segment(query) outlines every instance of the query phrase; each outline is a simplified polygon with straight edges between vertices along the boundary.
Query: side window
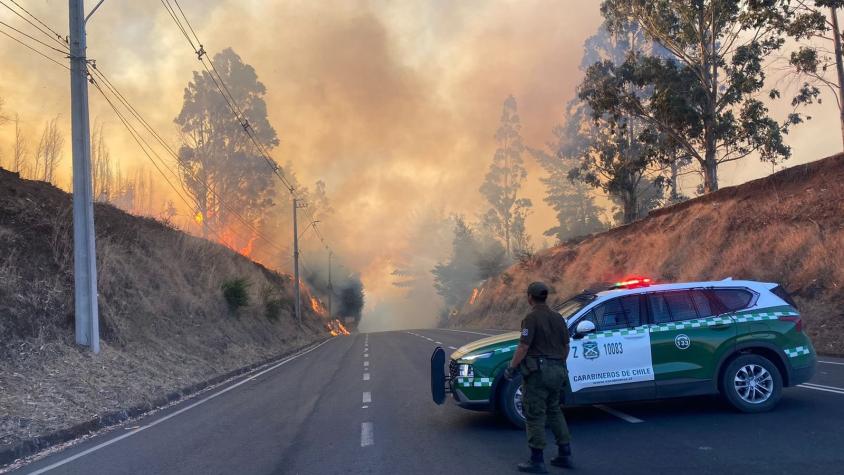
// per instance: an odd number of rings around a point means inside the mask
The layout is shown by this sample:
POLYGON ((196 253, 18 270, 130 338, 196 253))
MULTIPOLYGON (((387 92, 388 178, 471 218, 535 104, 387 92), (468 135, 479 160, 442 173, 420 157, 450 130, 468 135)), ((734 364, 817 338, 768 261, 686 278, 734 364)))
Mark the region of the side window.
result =
POLYGON ((665 293, 665 298, 667 302, 669 310, 671 314, 672 321, 682 321, 697 318, 697 313, 688 291, 678 291, 676 292, 669 292, 665 293))
POLYGON ((690 292, 693 301, 697 310, 698 316, 701 318, 705 318, 710 316, 715 315, 716 311, 713 311, 712 306, 706 293, 702 290, 693 290, 690 292))
POLYGON ((698 316, 689 291, 677 291, 652 294, 648 296, 649 304, 654 323, 663 323, 693 319, 698 317, 698 316))
POLYGON ((749 307, 754 295, 747 290, 741 289, 716 289, 712 292, 724 306, 726 310, 731 311, 740 310, 749 307))
POLYGON ((638 295, 632 295, 611 300, 599 305, 592 310, 589 315, 583 317, 592 320, 599 331, 636 327, 641 324, 640 305, 640 300, 638 295))
POLYGON ((657 293, 648 295, 648 301, 653 323, 659 324, 659 323, 671 322, 671 315, 668 309, 668 306, 662 293, 657 293))

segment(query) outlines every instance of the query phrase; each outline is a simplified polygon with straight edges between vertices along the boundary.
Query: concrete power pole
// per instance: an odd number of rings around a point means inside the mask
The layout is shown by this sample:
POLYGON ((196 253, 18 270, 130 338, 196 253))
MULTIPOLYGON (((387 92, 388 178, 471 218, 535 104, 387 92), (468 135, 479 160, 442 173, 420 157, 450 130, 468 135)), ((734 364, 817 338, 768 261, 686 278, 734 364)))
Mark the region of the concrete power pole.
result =
POLYGON ((91 151, 88 100, 88 89, 84 0, 69 0, 70 51, 71 73, 72 158, 73 178, 73 227, 75 306, 75 339, 77 344, 88 346, 95 353, 99 352, 98 302, 95 240, 90 155, 91 151))
POLYGON ((297 218, 297 209, 306 207, 306 203, 300 203, 298 198, 293 197, 293 227, 294 249, 293 258, 294 256, 294 269, 295 291, 295 311, 298 324, 302 324, 300 288, 299 265, 298 225, 297 218))
POLYGON ((329 292, 328 297, 328 316, 330 321, 332 318, 332 299, 333 295, 332 276, 332 265, 331 267, 333 253, 329 249, 328 260, 328 288, 329 292))

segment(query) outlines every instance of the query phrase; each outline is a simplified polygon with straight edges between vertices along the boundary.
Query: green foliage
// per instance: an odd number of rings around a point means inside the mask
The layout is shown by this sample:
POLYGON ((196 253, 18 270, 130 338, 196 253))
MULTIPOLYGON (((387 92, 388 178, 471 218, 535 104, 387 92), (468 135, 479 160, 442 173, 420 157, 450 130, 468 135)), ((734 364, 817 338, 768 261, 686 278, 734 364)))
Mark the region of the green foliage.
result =
POLYGON ((224 282, 221 287, 222 292, 230 311, 235 312, 240 308, 248 306, 250 302, 249 293, 249 288, 251 287, 251 283, 246 278, 234 278, 224 282))
POLYGON ((604 61, 589 67, 586 82, 593 85, 580 93, 597 116, 634 117, 641 119, 651 130, 650 137, 665 137, 700 164, 704 175, 705 191, 715 191, 718 186, 717 171, 719 164, 756 154, 764 161, 775 162, 789 158, 791 151, 783 142, 783 135, 801 119, 793 113, 780 123, 769 117, 768 110, 756 97, 764 85, 765 75, 762 62, 782 48, 795 11, 789 0, 704 0, 692 2, 685 0, 604 0, 601 8, 611 32, 622 31, 633 23, 641 27, 646 36, 666 51, 665 55, 633 53, 621 64, 604 61), (644 96, 637 92, 644 89, 652 93, 644 96))
POLYGON ((512 255, 513 251, 526 247, 529 240, 524 227, 525 218, 532 204, 529 199, 517 197, 527 174, 523 163, 522 154, 525 148, 520 135, 520 122, 515 98, 511 95, 504 101, 500 125, 495 135, 498 146, 480 190, 492 207, 483 215, 483 225, 502 242, 508 255, 512 255))
POLYGON ((279 321, 284 305, 284 303, 273 286, 267 285, 262 290, 262 301, 263 299, 265 317, 271 321, 279 321))

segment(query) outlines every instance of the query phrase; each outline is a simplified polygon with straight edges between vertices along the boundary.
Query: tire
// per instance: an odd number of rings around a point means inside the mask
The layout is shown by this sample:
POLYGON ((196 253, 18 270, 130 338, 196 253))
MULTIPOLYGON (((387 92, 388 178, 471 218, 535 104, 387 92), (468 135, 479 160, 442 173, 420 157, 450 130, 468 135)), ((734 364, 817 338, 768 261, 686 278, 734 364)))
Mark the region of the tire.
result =
POLYGON ((504 381, 505 385, 500 392, 499 406, 504 417, 515 427, 523 430, 525 427, 525 421, 521 406, 521 387, 523 378, 520 374, 516 374, 511 381, 504 381))
POLYGON ((757 413, 771 410, 776 406, 782 395, 782 377, 776 365, 765 357, 753 354, 746 354, 738 357, 729 363, 723 373, 721 380, 722 395, 730 405, 739 411, 746 413, 757 413))

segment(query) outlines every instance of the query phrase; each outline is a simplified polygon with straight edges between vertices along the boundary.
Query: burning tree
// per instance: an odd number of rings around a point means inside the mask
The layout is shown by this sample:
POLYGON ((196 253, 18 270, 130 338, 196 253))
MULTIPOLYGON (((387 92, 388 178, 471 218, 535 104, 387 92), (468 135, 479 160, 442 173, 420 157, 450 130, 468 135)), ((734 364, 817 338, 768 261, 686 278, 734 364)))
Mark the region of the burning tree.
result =
MULTIPOLYGON (((266 209, 272 205, 273 177, 256 146, 244 132, 243 125, 237 120, 217 88, 214 77, 203 70, 195 73, 185 89, 183 107, 175 121, 181 131, 182 145, 179 151, 179 166, 184 188, 197 202, 196 220, 202 227, 203 236, 208 236, 209 230, 216 231, 219 238, 232 248, 247 248, 251 241, 237 243, 235 214, 250 224, 256 224, 261 220, 266 209)), ((249 128, 259 143, 269 150, 278 144, 276 132, 268 121, 265 99, 266 88, 259 80, 253 67, 245 63, 230 47, 214 56, 213 62, 227 89, 247 120, 249 128)))

